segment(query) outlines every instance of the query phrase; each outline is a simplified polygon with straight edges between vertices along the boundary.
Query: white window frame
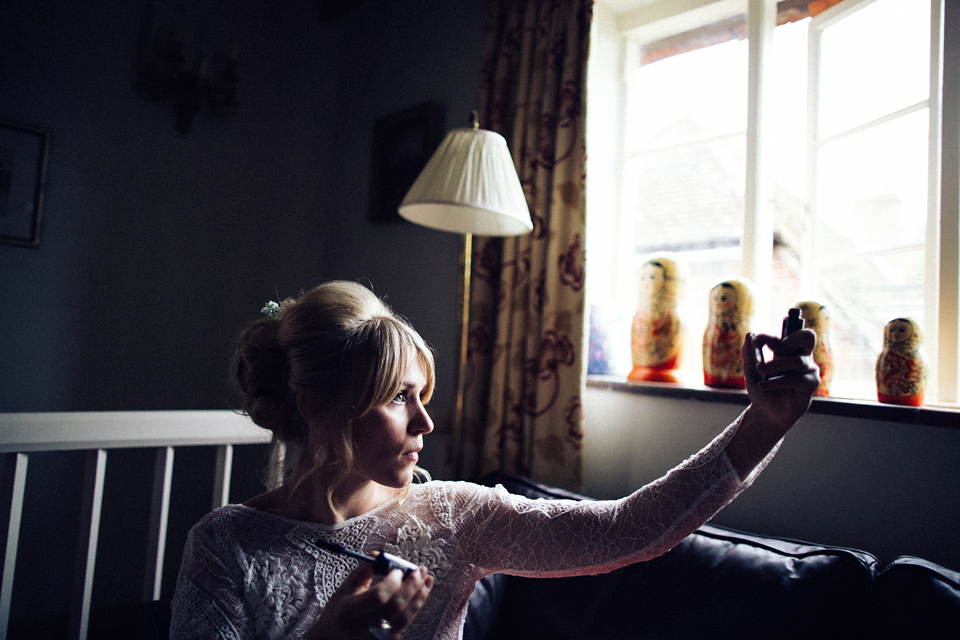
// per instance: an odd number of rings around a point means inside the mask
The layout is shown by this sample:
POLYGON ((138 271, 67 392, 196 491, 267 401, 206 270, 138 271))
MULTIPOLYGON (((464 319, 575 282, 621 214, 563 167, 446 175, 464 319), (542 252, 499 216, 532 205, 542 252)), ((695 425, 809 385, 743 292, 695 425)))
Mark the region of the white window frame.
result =
MULTIPOLYGON (((591 55, 602 56, 609 69, 601 74, 590 68, 588 99, 603 95, 606 106, 619 106, 612 118, 610 113, 596 115, 616 121, 615 135, 593 137, 589 122, 597 101, 588 103, 588 215, 591 219, 620 207, 623 148, 618 141, 624 128, 624 71, 628 60, 637 60, 638 39, 649 41, 674 33, 679 20, 704 24, 746 11, 749 54, 748 77, 747 150, 744 225, 742 240, 742 275, 757 284, 756 313, 766 318, 771 280, 773 217, 771 212, 768 182, 763 163, 763 94, 767 89, 767 70, 764 65, 776 18, 776 0, 655 0, 619 14, 604 7, 609 0, 597 1, 591 55)), ((938 0, 931 1, 931 61, 929 111, 930 123, 928 209, 924 324, 936 330, 927 332, 926 343, 931 366, 937 374, 928 381, 927 404, 957 404, 960 381, 957 362, 960 357, 960 7, 938 0)), ((823 29, 876 0, 846 0, 811 19, 811 38, 818 38, 823 29)), ((614 219, 602 221, 608 235, 597 240, 610 242, 604 251, 628 256, 630 234, 621 233, 614 219)), ((809 64, 811 87, 815 87, 819 47, 811 45, 809 64)), ((625 282, 610 284, 618 292, 630 290, 625 282)), ((808 126, 808 135, 815 135, 816 126, 808 126)), ((627 278, 627 274, 619 273, 612 280, 627 278)))

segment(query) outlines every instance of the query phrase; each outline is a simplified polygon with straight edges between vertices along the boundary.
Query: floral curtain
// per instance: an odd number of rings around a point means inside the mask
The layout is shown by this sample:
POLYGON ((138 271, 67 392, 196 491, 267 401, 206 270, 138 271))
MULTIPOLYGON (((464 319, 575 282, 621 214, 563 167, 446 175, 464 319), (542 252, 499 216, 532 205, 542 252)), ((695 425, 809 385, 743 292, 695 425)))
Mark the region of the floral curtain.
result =
POLYGON ((462 428, 462 476, 475 479, 491 471, 505 471, 576 490, 582 481, 582 424, 581 409, 584 318, 585 176, 585 82, 592 0, 490 0, 479 106, 480 127, 502 133, 509 144, 529 205, 535 229, 529 235, 512 238, 477 238, 473 245, 470 314, 462 428))

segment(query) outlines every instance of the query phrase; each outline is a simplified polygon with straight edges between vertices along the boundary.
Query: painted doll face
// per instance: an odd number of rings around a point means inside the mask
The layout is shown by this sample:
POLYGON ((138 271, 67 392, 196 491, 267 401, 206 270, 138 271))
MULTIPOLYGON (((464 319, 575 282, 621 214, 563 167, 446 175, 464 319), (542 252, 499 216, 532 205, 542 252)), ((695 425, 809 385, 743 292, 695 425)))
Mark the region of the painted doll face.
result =
POLYGON ((721 284, 714 287, 711 291, 711 303, 714 313, 719 314, 728 313, 737 309, 738 295, 735 289, 729 285, 721 284))
POLYGON ((826 306, 821 306, 817 314, 817 318, 818 328, 823 331, 827 331, 830 327, 830 316, 829 311, 826 306))
POLYGON ((819 334, 828 332, 830 325, 830 318, 828 308, 815 302, 803 302, 795 305, 801 309, 805 327, 813 330, 819 334))
POLYGON ((649 295, 661 291, 664 287, 666 276, 663 266, 654 262, 646 262, 641 269, 640 278, 640 288, 642 293, 649 295))
POLYGON ((912 325, 908 320, 902 319, 898 319, 889 322, 886 327, 886 340, 891 343, 903 343, 908 341, 914 336, 914 330, 912 325))

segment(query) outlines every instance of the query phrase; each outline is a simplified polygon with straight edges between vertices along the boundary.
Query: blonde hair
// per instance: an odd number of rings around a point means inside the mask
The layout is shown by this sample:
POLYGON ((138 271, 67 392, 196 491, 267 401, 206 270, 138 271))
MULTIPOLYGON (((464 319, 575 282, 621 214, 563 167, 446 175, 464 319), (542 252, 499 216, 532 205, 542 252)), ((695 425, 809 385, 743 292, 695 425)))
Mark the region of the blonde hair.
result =
POLYGON ((256 424, 273 432, 274 445, 285 445, 284 480, 297 476, 296 484, 319 470, 329 477, 326 499, 333 510, 332 493, 353 467, 352 421, 389 401, 400 391, 414 357, 418 359, 425 374, 424 402, 428 401, 435 387, 434 355, 419 334, 371 291, 355 282, 333 281, 318 286, 293 299, 284 300, 276 317, 261 317, 241 333, 232 368, 241 393, 241 408, 256 424), (298 406, 297 395, 306 390, 317 403, 317 413, 322 414, 319 427, 308 425, 298 406))

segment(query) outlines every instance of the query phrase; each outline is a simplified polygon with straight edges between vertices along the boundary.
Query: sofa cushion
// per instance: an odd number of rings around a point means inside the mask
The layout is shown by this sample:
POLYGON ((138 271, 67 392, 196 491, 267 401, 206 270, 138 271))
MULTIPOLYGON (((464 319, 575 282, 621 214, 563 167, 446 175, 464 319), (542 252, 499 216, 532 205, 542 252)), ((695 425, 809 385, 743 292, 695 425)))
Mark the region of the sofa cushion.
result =
MULTIPOLYGON (((707 525, 658 558, 599 576, 552 579, 510 577, 497 586, 504 588, 500 610, 486 612, 494 633, 470 638, 572 639, 577 638, 711 639, 789 638, 872 638, 872 594, 878 562, 870 553, 744 533, 707 525)), ((502 474, 486 478, 484 483, 503 484, 508 490, 532 497, 577 497, 573 494, 502 474)))

